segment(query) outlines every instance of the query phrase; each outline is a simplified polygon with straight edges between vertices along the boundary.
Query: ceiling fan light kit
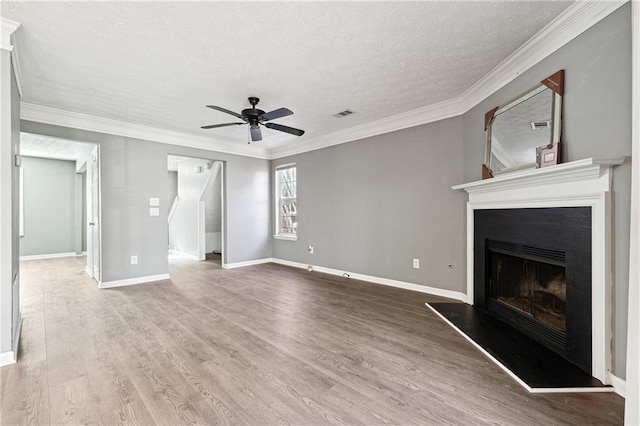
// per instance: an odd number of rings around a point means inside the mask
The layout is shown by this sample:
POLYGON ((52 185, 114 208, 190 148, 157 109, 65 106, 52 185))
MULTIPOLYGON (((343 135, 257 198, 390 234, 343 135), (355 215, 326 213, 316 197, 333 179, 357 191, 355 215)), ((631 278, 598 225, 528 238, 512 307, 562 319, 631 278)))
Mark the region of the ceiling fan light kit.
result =
POLYGON ((248 100, 252 107, 245 109, 239 113, 214 105, 206 105, 206 107, 234 116, 242 120, 242 122, 235 122, 209 125, 200 127, 203 129, 208 129, 238 125, 249 124, 249 143, 262 140, 262 133, 260 127, 262 125, 268 128, 298 136, 302 136, 306 131, 279 124, 267 122, 271 120, 288 116, 294 113, 286 108, 279 108, 270 112, 266 112, 256 107, 259 102, 259 98, 255 97, 249 97, 248 100))

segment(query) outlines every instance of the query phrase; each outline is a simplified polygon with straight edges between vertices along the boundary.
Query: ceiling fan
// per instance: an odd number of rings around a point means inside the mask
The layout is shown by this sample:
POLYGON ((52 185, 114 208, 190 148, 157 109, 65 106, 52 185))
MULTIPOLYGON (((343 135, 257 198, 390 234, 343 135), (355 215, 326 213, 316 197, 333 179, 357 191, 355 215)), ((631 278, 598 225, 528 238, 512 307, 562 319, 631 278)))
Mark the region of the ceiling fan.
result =
POLYGON ((229 110, 215 105, 206 105, 206 107, 232 115, 244 121, 238 122, 208 125, 200 128, 207 129, 238 125, 249 124, 250 135, 250 139, 249 143, 262 140, 262 134, 260 128, 260 124, 268 128, 284 132, 298 136, 302 136, 306 131, 270 122, 268 121, 286 116, 293 115, 292 111, 286 108, 280 108, 266 113, 262 110, 256 108, 260 98, 254 97, 249 97, 248 100, 252 108, 245 109, 238 113, 229 110))

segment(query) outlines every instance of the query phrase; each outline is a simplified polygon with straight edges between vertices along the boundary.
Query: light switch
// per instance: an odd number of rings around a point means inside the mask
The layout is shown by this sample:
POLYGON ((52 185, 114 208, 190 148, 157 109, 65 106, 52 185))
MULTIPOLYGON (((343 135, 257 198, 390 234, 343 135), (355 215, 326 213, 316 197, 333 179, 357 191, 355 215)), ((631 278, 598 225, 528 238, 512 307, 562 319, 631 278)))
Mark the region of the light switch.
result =
POLYGON ((150 212, 150 216, 159 216, 159 208, 155 207, 151 207, 149 211, 150 212))
POLYGON ((159 206, 159 198, 149 198, 149 205, 152 206, 159 206))

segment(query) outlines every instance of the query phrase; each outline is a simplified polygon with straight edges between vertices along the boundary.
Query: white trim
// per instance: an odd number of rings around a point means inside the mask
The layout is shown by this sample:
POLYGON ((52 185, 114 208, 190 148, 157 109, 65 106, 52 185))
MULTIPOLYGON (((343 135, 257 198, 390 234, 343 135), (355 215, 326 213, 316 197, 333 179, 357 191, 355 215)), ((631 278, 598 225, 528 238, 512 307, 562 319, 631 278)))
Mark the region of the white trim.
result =
POLYGON ((614 388, 610 386, 600 387, 576 387, 554 388, 532 388, 521 379, 492 355, 451 322, 439 312, 432 307, 429 303, 425 303, 425 306, 432 310, 434 313, 450 326, 500 368, 505 372, 530 393, 605 393, 614 392, 614 388))
POLYGON ((12 351, 7 351, 9 352, 0 353, 0 367, 16 363, 17 359, 16 353, 12 351))
POLYGON ((13 340, 12 353, 13 353, 16 360, 17 361, 20 337, 22 324, 23 322, 22 314, 20 311, 19 315, 20 315, 19 319, 18 324, 14 333, 13 340))
POLYGON ((467 303, 473 304, 474 284, 474 210, 493 209, 508 209, 591 206, 592 218, 592 358, 591 375, 608 385, 611 368, 611 293, 612 281, 610 248, 611 240, 610 196, 612 177, 612 166, 624 163, 624 157, 607 160, 586 159, 534 170, 526 170, 503 175, 490 179, 454 186, 454 190, 464 189, 469 195, 467 210, 466 252, 467 256, 467 303))
POLYGON ((262 258, 264 259, 260 259, 240 262, 224 264, 222 265, 224 269, 230 269, 243 267, 257 265, 261 264, 270 263, 274 260, 270 258, 262 258))
POLYGON ((217 141, 211 137, 199 136, 186 133, 163 129, 73 112, 21 102, 21 119, 54 125, 139 139, 180 146, 196 148, 210 151, 267 159, 267 153, 265 149, 254 145, 241 144, 222 141, 217 141))
POLYGON ((30 260, 47 259, 67 257, 79 257, 83 255, 75 252, 66 252, 64 253, 43 254, 41 255, 32 255, 20 256, 19 260, 22 261, 30 260))
POLYGON ((191 147, 238 155, 268 159, 275 159, 349 142, 412 127, 461 115, 532 67, 620 7, 625 1, 580 1, 574 3, 480 80, 471 86, 459 97, 423 107, 417 109, 328 134, 318 138, 302 139, 294 144, 274 148, 270 150, 256 146, 223 141, 215 141, 213 138, 145 126, 25 103, 21 104, 21 119, 32 121, 171 144, 191 147))
POLYGON ((462 96, 465 105, 463 113, 467 111, 531 68, 622 6, 627 1, 576 1, 552 21, 480 80, 464 92, 462 96))
POLYGON ((327 134, 320 137, 309 139, 304 139, 297 143, 276 148, 269 150, 269 158, 275 159, 320 149, 349 142, 392 132, 460 115, 465 112, 461 98, 456 98, 385 118, 327 134))
POLYGON ((85 271, 90 278, 94 278, 93 276, 93 272, 91 268, 87 265, 85 268, 85 271))
POLYGON ((274 258, 270 260, 274 263, 308 270, 310 266, 313 271, 339 276, 344 276, 345 273, 348 274, 349 278, 387 286, 399 288, 462 301, 466 301, 466 295, 460 292, 411 283, 385 278, 356 273, 319 266, 300 263, 281 259, 274 258))
POLYGON ((275 234, 277 235, 273 235, 273 238, 278 240, 293 241, 297 241, 298 239, 298 237, 297 236, 289 235, 285 235, 279 234, 281 235, 275 234))
POLYGON ((103 289, 108 288, 120 287, 124 286, 140 284, 170 279, 169 273, 164 273, 166 274, 162 274, 147 276, 126 279, 104 282, 99 283, 99 288, 103 289))
POLYGON ((615 394, 616 393, 624 398, 626 397, 626 381, 612 374, 610 376, 611 385, 614 387, 615 394))
MULTIPOLYGON (((274 210, 274 227, 276 234, 272 235, 274 239, 282 240, 297 241, 298 239, 297 234, 287 233, 281 233, 280 208, 280 175, 279 173, 285 170, 295 169, 296 173, 296 186, 297 184, 297 164, 293 162, 291 163, 283 164, 276 167, 273 173, 273 181, 274 185, 273 192, 274 196, 273 198, 274 202, 273 206, 274 210)), ((297 185, 296 187, 295 201, 297 201, 297 185)))
POLYGON ((303 140, 298 143, 269 150, 270 158, 275 159, 357 140, 458 116, 463 114, 531 68, 623 5, 626 1, 579 1, 574 3, 481 79, 470 87, 459 97, 379 120, 357 126, 312 139, 303 140))
POLYGON ((0 48, 6 50, 10 52, 14 49, 12 42, 11 37, 16 30, 20 27, 19 23, 5 18, 0 16, 0 48))
POLYGON ((632 148, 631 167, 632 171, 631 182, 630 238, 629 277, 627 331, 626 377, 627 385, 625 389, 626 398, 625 409, 625 423, 629 425, 640 425, 640 329, 638 325, 640 321, 640 122, 638 118, 640 114, 640 2, 634 0, 631 5, 632 33, 632 115, 632 148))
MULTIPOLYGON (((20 64, 21 60, 18 52, 22 49, 18 47, 19 40, 17 38, 19 32, 15 31, 10 37, 11 45, 15 47, 11 50, 11 61, 18 90, 21 99, 23 95, 22 86, 22 73, 20 64)), ((20 24, 17 24, 16 30, 19 28, 20 24)))

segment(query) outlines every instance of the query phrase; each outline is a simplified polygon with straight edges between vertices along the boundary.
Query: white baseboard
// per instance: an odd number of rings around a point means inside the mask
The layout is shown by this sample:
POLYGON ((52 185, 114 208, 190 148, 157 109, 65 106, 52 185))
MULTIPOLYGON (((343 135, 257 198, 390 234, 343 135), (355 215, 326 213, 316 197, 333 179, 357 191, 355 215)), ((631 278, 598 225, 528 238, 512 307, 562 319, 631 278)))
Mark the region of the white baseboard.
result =
POLYGON ((265 258, 261 259, 253 260, 248 261, 232 263, 224 264, 221 266, 225 269, 230 269, 249 266, 257 265, 259 264, 270 263, 274 261, 272 258, 265 258))
POLYGON ((93 273, 92 269, 88 266, 86 266, 85 271, 91 279, 92 277, 93 279, 93 273))
POLYGON ((20 316, 19 320, 18 325, 16 328, 15 333, 13 337, 13 347, 12 351, 13 351, 17 359, 21 329, 23 321, 23 319, 21 314, 20 312, 20 316))
POLYGON ((20 256, 19 260, 21 261, 25 260, 29 260, 48 259, 53 258, 70 257, 83 256, 80 254, 75 253, 77 252, 68 252, 64 253, 58 253, 38 255, 34 255, 20 256))
POLYGON ((614 388, 615 393, 616 393, 624 398, 626 398, 626 380, 618 377, 612 374, 610 374, 611 384, 614 388))
POLYGON ((9 352, 0 353, 0 367, 16 363, 17 357, 16 358, 16 353, 12 351, 7 351, 9 352))
POLYGON ((111 288, 132 285, 146 283, 171 279, 168 273, 165 274, 161 274, 149 276, 138 277, 134 278, 111 281, 103 282, 99 283, 99 288, 103 289, 107 288, 111 288))
POLYGON ((13 341, 12 350, 4 353, 0 353, 0 367, 7 365, 13 364, 17 362, 18 351, 20 335, 22 323, 23 321, 21 316, 16 329, 13 337, 13 341))
POLYGON ((303 269, 308 269, 309 266, 312 266, 313 270, 319 272, 333 275, 342 276, 347 273, 350 278, 393 287, 405 289, 422 293, 463 301, 466 301, 466 294, 459 292, 422 285, 413 283, 361 274, 314 265, 309 265, 276 258, 272 258, 270 262, 303 269))

